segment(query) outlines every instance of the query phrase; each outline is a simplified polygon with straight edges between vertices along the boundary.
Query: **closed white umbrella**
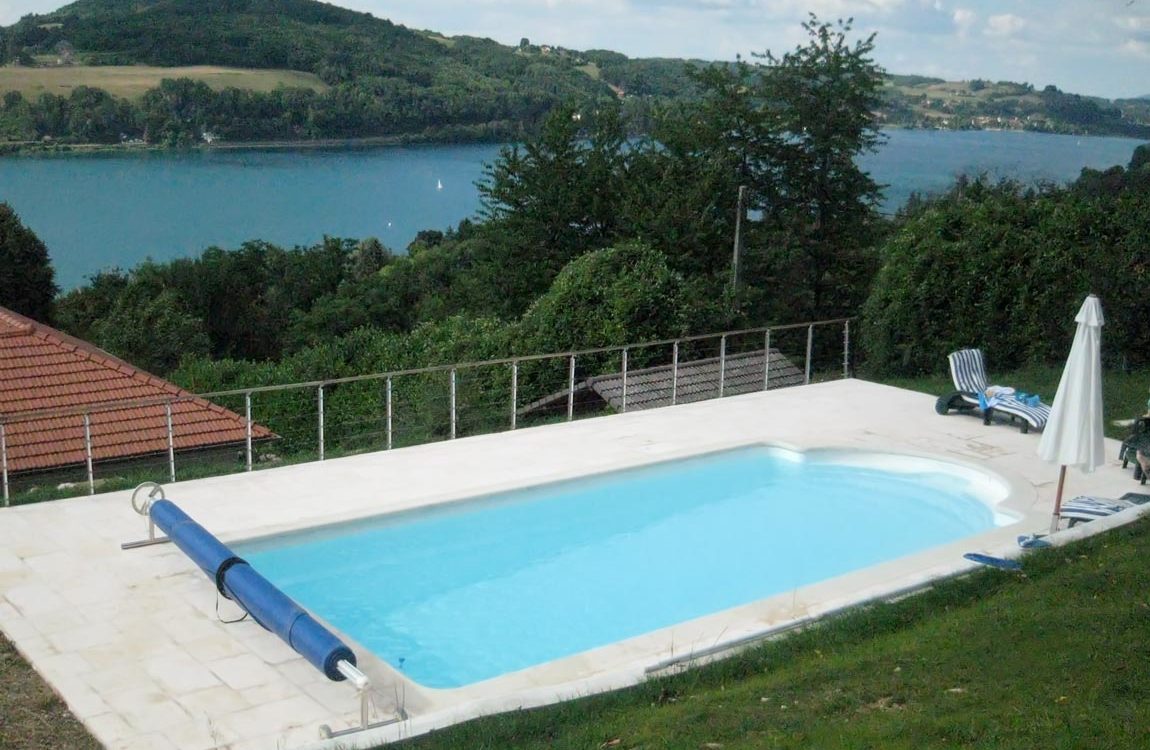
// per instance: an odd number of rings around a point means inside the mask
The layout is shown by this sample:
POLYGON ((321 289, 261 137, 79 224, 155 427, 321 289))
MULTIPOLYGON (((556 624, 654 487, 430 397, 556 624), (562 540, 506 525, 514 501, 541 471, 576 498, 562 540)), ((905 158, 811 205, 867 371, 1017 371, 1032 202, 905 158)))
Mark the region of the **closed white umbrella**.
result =
POLYGON ((1100 351, 1101 331, 1104 321, 1102 306, 1098 298, 1092 294, 1087 297, 1076 316, 1077 329, 1048 420, 1038 446, 1038 455, 1045 461, 1061 465, 1052 520, 1051 534, 1058 528, 1066 468, 1071 465, 1088 474, 1105 461, 1103 438, 1102 376, 1100 351))

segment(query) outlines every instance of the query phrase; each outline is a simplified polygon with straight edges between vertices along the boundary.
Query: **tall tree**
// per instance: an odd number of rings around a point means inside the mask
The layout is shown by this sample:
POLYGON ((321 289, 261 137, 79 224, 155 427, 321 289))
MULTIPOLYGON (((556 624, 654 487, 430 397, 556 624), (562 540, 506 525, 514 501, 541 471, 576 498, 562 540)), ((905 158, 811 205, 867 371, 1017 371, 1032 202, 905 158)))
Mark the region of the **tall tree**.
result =
POLYGON ((539 136, 522 146, 504 147, 498 160, 487 169, 479 188, 488 232, 504 249, 501 261, 507 291, 526 303, 546 289, 554 277, 569 261, 583 253, 609 246, 618 235, 620 197, 626 185, 625 131, 618 108, 608 105, 594 112, 583 113, 570 106, 555 108, 547 119, 539 136))
POLYGON ((5 202, 0 202, 0 304, 35 320, 48 322, 51 318, 53 300, 58 290, 46 246, 32 231, 24 226, 11 206, 5 202))
POLYGON ((676 269, 692 276, 707 276, 714 294, 731 286, 730 268, 740 189, 746 188, 742 233, 739 290, 729 297, 754 318, 806 318, 853 314, 862 301, 875 265, 868 253, 876 232, 879 188, 855 163, 855 157, 878 144, 880 137, 874 115, 884 74, 871 58, 875 37, 851 42, 851 22, 823 23, 813 16, 804 24, 808 41, 780 57, 767 51, 753 62, 741 61, 689 71, 700 95, 694 102, 660 114, 650 148, 636 149, 629 159, 630 173, 642 177, 633 181, 626 225, 634 227, 642 238, 665 253, 676 269))
POLYGON ((740 185, 750 190, 750 208, 761 208, 773 193, 777 179, 774 158, 777 137, 769 128, 756 86, 759 74, 755 66, 741 60, 732 65, 714 65, 701 69, 688 69, 701 95, 691 106, 674 107, 658 113, 651 143, 633 153, 630 216, 628 223, 636 228, 640 236, 665 254, 676 269, 687 274, 715 274, 727 279, 740 185))
POLYGON ((768 121, 778 136, 778 161, 781 168, 781 190, 776 203, 764 208, 783 231, 799 265, 797 280, 807 293, 805 312, 812 317, 851 313, 861 303, 866 284, 859 282, 859 273, 872 274, 875 263, 865 255, 875 237, 880 187, 856 164, 855 157, 876 147, 881 139, 874 113, 879 108, 884 71, 872 58, 875 35, 850 43, 851 20, 825 23, 812 14, 804 26, 809 38, 806 43, 778 58, 768 51, 763 58, 760 95, 771 116, 768 121))

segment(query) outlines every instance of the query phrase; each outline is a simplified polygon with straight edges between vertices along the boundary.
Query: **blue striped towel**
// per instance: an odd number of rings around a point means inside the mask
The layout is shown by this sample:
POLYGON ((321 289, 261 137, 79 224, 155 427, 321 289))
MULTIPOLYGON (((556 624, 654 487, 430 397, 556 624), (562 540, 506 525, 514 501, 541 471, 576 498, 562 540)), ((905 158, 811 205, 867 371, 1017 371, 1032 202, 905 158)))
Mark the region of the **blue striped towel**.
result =
POLYGON ((1111 515, 1135 506, 1135 504, 1128 501, 1084 496, 1078 496, 1063 504, 1060 515, 1064 518, 1076 519, 1082 521, 1089 521, 1111 515))

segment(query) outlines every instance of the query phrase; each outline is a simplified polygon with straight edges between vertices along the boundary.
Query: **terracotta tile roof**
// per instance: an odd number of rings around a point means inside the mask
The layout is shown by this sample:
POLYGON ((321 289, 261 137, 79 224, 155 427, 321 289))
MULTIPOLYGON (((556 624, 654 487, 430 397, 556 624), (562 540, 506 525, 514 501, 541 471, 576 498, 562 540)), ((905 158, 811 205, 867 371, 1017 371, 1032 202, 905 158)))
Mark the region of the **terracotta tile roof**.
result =
MULTIPOLYGON (((173 443, 177 451, 244 442, 246 434, 245 418, 139 369, 90 344, 0 307, 0 422, 4 422, 8 471, 13 472, 79 464, 86 460, 82 407, 89 407, 94 460, 120 459, 166 452, 168 447, 165 401, 172 398, 173 443), (156 404, 107 409, 108 403, 156 400, 156 404), (44 410, 58 410, 61 414, 28 414, 44 410)), ((275 436, 266 427, 253 425, 253 440, 275 436)))

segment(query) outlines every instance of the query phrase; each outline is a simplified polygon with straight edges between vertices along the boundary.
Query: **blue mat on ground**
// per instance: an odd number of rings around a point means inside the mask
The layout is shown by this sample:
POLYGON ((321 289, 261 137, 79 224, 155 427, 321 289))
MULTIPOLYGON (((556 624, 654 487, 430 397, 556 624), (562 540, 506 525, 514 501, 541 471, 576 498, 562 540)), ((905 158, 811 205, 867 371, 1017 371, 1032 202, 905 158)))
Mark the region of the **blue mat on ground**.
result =
POLYGON ((979 553, 967 553, 962 556, 968 560, 984 565, 1004 570, 1013 571, 1018 571, 1022 569, 1021 564, 1016 561, 1004 558, 995 557, 979 553))

